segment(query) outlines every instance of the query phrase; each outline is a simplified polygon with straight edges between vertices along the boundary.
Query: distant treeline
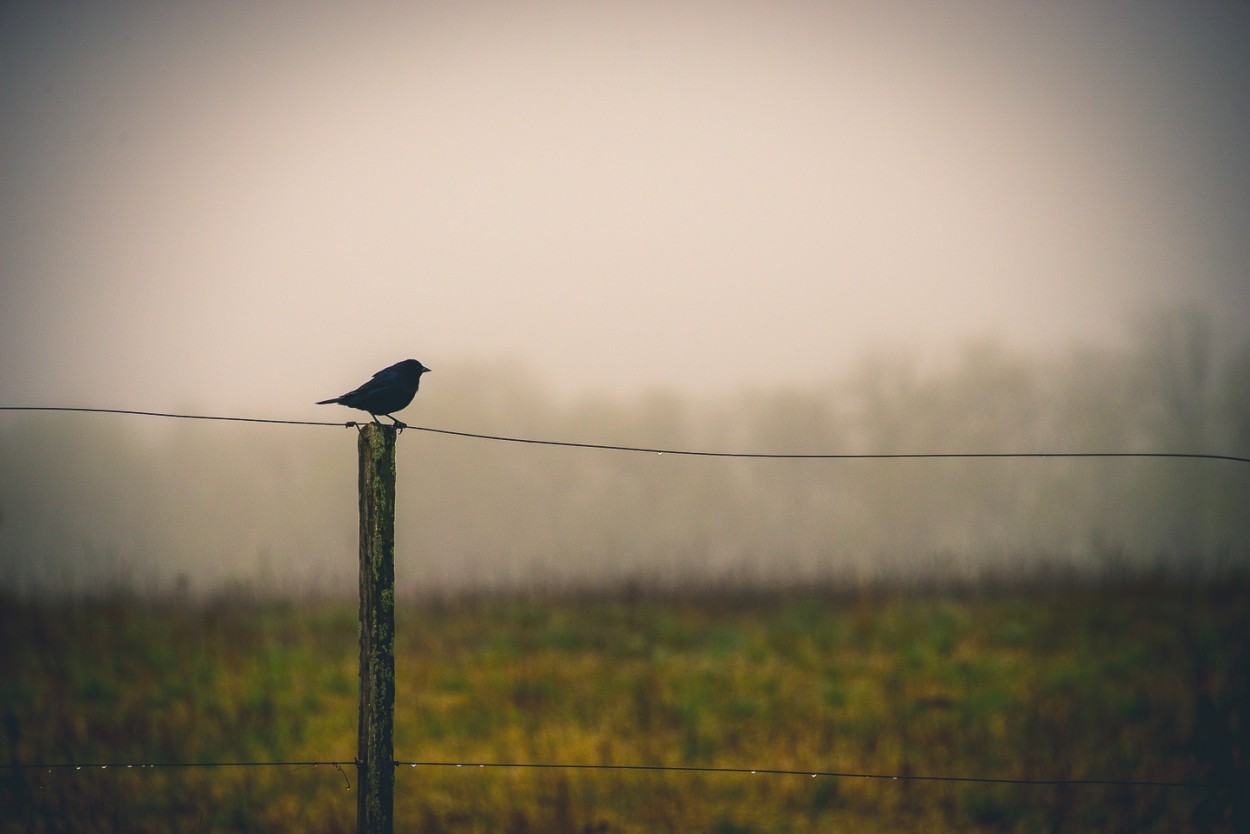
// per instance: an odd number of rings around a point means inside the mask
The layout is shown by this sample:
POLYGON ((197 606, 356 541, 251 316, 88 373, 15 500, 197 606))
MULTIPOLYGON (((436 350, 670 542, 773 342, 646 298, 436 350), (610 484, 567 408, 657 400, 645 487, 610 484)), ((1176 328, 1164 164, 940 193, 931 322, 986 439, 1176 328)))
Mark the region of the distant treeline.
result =
MULTIPOLYGON (((1159 569, 1194 577, 1250 567, 1250 464, 1218 461, 1125 459, 731 460, 513 444, 410 431, 399 440, 397 581, 404 591, 650 584, 930 581, 1043 574, 1086 576, 1159 569)), ((1143 321, 1128 346, 1075 348, 1054 356, 1026 353, 993 341, 975 342, 937 358, 887 352, 862 357, 846 374, 809 387, 761 388, 710 399, 663 391, 570 401, 552 394, 538 376, 507 364, 444 367, 403 416, 415 425, 543 439, 683 449, 777 453, 1188 452, 1250 455, 1250 346, 1220 349, 1206 317, 1192 310, 1170 310, 1143 321)), ((120 585, 141 592, 206 591, 237 583, 266 592, 352 592, 356 567, 355 435, 348 430, 164 420, 106 415, 31 414, 0 421, 0 587, 83 591, 120 585)))

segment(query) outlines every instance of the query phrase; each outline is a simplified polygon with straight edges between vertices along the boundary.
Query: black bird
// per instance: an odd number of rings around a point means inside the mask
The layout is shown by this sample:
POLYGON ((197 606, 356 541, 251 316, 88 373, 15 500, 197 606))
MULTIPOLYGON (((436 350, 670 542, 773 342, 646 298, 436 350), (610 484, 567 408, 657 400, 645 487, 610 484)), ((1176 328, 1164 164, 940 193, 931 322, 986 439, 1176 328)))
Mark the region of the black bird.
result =
POLYGON ((379 424, 378 414, 388 416, 397 427, 404 428, 405 424, 395 418, 391 412, 398 411, 409 405, 417 392, 421 375, 431 370, 414 359, 406 359, 374 374, 370 380, 354 390, 337 397, 321 401, 315 404, 340 404, 370 413, 374 422, 379 424))

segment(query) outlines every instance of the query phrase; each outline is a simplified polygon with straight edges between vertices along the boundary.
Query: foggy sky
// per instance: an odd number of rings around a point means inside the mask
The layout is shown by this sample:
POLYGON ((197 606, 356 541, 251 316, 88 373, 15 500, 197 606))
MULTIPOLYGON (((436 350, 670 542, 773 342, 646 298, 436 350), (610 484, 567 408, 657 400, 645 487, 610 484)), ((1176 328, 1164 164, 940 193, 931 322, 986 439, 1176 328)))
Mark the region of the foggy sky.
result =
POLYGON ((989 333, 1031 348, 1116 339, 1131 317, 1159 302, 1191 301, 1212 311, 1225 336, 1250 335, 1250 56, 1250 15, 1244 4, 1016 3, 501 3, 465 4, 7 3, 0 7, 0 392, 1 403, 165 408, 191 403, 292 417, 325 416, 311 401, 341 393, 381 366, 412 355, 436 370, 422 396, 434 392, 440 368, 470 357, 518 362, 567 393, 663 385, 690 392, 820 378, 874 345, 926 350, 989 333))

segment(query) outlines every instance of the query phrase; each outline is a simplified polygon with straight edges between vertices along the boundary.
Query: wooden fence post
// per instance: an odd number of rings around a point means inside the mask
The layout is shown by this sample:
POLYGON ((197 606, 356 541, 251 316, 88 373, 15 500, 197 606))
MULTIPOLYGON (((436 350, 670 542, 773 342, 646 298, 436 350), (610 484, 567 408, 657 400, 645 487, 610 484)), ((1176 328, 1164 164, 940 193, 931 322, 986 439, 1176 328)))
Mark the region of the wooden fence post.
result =
POLYGON ((357 834, 392 834, 394 778, 393 737, 395 684, 394 667, 394 525, 396 428, 371 423, 359 428, 360 604, 359 707, 357 769, 357 834))

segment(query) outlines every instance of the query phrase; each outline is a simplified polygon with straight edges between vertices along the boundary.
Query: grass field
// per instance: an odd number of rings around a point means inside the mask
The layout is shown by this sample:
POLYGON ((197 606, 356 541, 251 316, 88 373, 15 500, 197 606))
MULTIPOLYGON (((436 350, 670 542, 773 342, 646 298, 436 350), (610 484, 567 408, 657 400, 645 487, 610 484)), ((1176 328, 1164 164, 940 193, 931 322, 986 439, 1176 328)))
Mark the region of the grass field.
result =
MULTIPOLYGON (((1200 588, 1151 583, 1096 588, 1056 587, 937 593, 618 594, 409 603, 398 609, 396 758, 400 760, 704 766, 1035 779, 1119 779, 1221 783, 1225 788, 1020 785, 799 776, 602 770, 400 767, 396 779, 396 831, 470 832, 1143 831, 1233 831, 1244 825, 1246 776, 1248 587, 1241 581, 1200 588)), ((58 604, 0 600, 0 749, 4 762, 187 762, 354 759, 357 631, 354 605, 343 601, 159 603, 121 597, 58 604)), ((7 770, 0 781, 0 831, 325 832, 355 830, 354 768, 308 767, 7 770)))

